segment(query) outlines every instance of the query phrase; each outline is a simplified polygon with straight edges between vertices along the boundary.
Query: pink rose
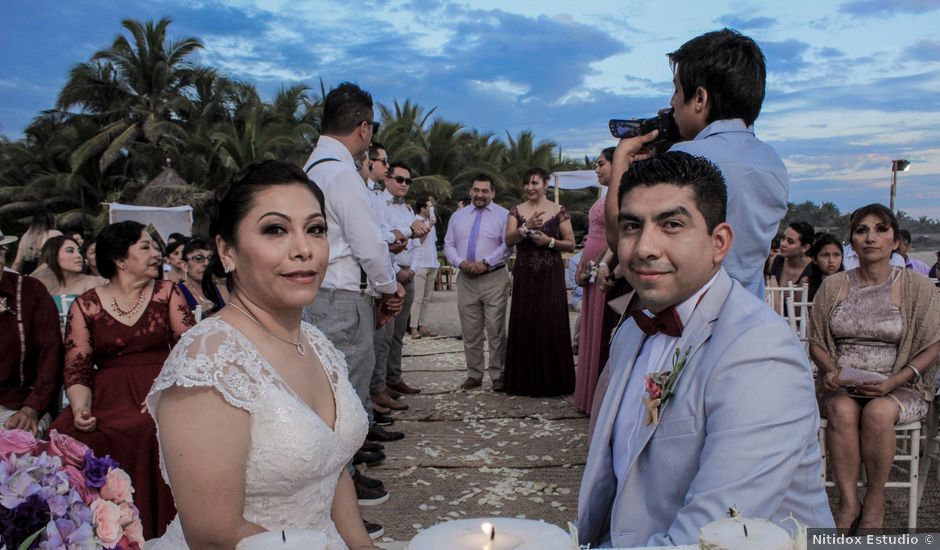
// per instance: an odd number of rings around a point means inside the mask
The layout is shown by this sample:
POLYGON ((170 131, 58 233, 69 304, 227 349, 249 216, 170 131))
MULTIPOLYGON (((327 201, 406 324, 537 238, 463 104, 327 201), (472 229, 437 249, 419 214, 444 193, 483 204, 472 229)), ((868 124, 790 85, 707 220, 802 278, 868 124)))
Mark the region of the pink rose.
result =
MULTIPOLYGON (((144 545, 144 538, 142 532, 142 525, 139 519, 135 519, 132 523, 125 527, 124 532, 125 536, 132 544, 136 544, 138 550, 144 545)), ((129 547, 122 544, 122 547, 129 548, 129 547)))
POLYGON ((125 534, 120 524, 120 510, 118 505, 103 499, 97 499, 91 505, 92 517, 92 521, 96 538, 105 548, 114 548, 125 534))
POLYGON ((12 453, 19 455, 30 454, 36 450, 38 444, 34 436, 29 432, 22 430, 0 430, 0 455, 4 455, 12 453))
POLYGON ((98 497, 97 491, 87 486, 86 480, 84 474, 77 468, 71 465, 63 466, 63 471, 66 475, 70 484, 77 492, 85 504, 90 506, 98 497))
POLYGON ((126 501, 119 504, 120 513, 120 525, 126 529, 128 525, 139 519, 139 513, 135 506, 126 501))
POLYGON ((131 479, 123 470, 119 469, 113 468, 108 473, 105 479, 105 483, 100 490, 100 496, 105 499, 110 500, 117 504, 124 502, 133 502, 132 494, 133 490, 131 479))
POLYGON ((89 448, 84 444, 65 434, 61 434, 55 430, 51 430, 49 435, 48 452, 53 455, 61 457, 63 465, 70 465, 79 469, 83 468, 85 461, 85 455, 89 448))
POLYGON ((651 399, 655 399, 660 397, 661 393, 661 389, 660 385, 655 382, 651 377, 647 376, 646 381, 646 391, 651 399))

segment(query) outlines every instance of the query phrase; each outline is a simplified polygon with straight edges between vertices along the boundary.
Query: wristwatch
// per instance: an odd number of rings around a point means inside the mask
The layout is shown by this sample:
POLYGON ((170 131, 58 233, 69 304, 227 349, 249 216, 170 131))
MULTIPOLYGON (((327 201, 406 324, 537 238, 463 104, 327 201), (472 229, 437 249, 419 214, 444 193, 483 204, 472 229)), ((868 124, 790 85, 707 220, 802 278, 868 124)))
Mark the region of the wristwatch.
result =
POLYGON ((492 267, 486 259, 483 259, 482 262, 487 268, 488 270, 491 266, 492 267))
POLYGON ((553 249, 555 248, 555 244, 556 242, 554 238, 551 238, 550 243, 549 241, 548 247, 553 249))

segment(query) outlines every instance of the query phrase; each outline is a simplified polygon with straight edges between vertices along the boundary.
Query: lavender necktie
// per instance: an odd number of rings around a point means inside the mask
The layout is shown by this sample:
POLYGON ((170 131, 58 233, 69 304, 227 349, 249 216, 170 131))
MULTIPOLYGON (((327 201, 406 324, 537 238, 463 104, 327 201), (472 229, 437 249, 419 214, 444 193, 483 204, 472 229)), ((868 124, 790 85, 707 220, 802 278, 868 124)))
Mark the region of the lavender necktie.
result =
POLYGON ((482 216, 484 209, 479 207, 476 212, 476 216, 471 230, 468 242, 466 259, 469 261, 476 261, 476 252, 477 242, 479 234, 482 216))

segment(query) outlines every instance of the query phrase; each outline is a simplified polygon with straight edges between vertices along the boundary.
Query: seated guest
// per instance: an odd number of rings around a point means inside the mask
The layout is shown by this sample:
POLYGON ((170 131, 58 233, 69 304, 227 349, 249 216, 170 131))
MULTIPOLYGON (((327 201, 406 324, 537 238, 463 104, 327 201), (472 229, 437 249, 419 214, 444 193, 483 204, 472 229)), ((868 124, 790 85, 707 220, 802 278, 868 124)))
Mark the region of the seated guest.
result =
POLYGON ((63 235, 55 226, 55 218, 53 212, 47 209, 40 209, 35 212, 27 229, 20 240, 12 267, 14 271, 25 274, 31 274, 38 266, 39 256, 46 240, 54 236, 63 235))
POLYGON ((806 222, 798 221, 789 224, 785 230, 780 243, 780 253, 772 262, 770 270, 770 285, 775 287, 786 286, 790 283, 795 283, 808 275, 809 264, 813 263, 808 253, 814 242, 815 232, 812 226, 806 222))
POLYGON ((170 240, 166 247, 165 260, 171 269, 165 271, 164 279, 178 284, 186 279, 185 263, 182 257, 183 248, 188 241, 187 239, 170 240))
POLYGON ((823 283, 815 298, 810 329, 810 355, 818 367, 817 387, 820 413, 829 420, 826 430, 827 444, 841 505, 835 516, 837 528, 882 528, 885 509, 885 487, 892 465, 895 446, 895 425, 924 419, 933 396, 934 365, 940 348, 940 296, 929 280, 907 269, 891 266, 890 258, 899 241, 899 223, 891 210, 880 204, 871 204, 855 211, 851 217, 851 242, 859 261, 859 268, 829 276, 823 283), (856 483, 863 463, 867 477, 867 488, 864 503, 858 496, 856 483), (847 368, 879 374, 878 380, 860 381, 856 376, 843 373, 847 368))
POLYGON ((211 276, 206 281, 205 274, 208 266, 214 255, 214 246, 209 240, 197 237, 186 243, 182 250, 182 259, 185 265, 186 282, 181 282, 178 286, 191 310, 195 310, 197 306, 202 306, 202 314, 208 314, 219 309, 224 306, 227 293, 218 287, 211 276))
POLYGON ((726 221, 727 188, 717 167, 705 159, 680 152, 669 152, 633 163, 620 181, 617 250, 622 268, 636 294, 628 316, 616 331, 610 354, 610 381, 598 412, 581 485, 578 517, 579 543, 600 547, 666 546, 695 544, 701 526, 726 516, 729 506, 780 524, 789 516, 810 527, 832 527, 832 517, 820 473, 821 459, 817 436, 819 417, 812 393, 812 374, 798 339, 785 321, 725 272, 722 263, 732 246, 733 233, 726 221))
POLYGON ((808 301, 813 300, 823 280, 827 277, 837 272, 843 271, 842 263, 843 253, 843 247, 840 241, 833 235, 827 233, 823 233, 817 236, 808 254, 812 262, 809 267, 808 274, 798 281, 798 285, 808 284, 808 301))
POLYGON ((937 259, 934 265, 930 269, 928 273, 928 277, 932 279, 938 279, 938 268, 940 268, 940 251, 937 251, 937 259))
POLYGON ((98 268, 109 284, 87 291, 77 298, 70 307, 66 330, 65 383, 70 405, 53 423, 52 428, 75 438, 92 448, 98 456, 110 454, 132 478, 135 490, 134 501, 140 511, 145 539, 159 535, 174 516, 173 496, 161 478, 154 422, 140 407, 175 342, 195 322, 182 295, 173 283, 155 280, 160 266, 160 253, 142 224, 130 220, 105 226, 97 237, 98 268))
POLYGON ((764 277, 768 282, 771 275, 771 266, 773 265, 774 261, 780 254, 780 247, 782 239, 780 236, 775 236, 772 240, 769 254, 764 265, 764 277))
POLYGON ((80 246, 73 238, 64 236, 58 236, 49 238, 44 245, 39 259, 40 265, 32 275, 43 283, 56 302, 60 312, 65 313, 70 303, 77 296, 93 288, 108 283, 105 278, 83 274, 85 263, 80 250, 80 246))
POLYGON ((94 239, 88 239, 83 246, 83 255, 85 259, 86 267, 84 272, 89 275, 100 277, 100 273, 98 271, 96 261, 96 243, 94 239))
POLYGON ((927 277, 931 270, 929 265, 924 262, 910 256, 909 255, 911 247, 911 233, 905 229, 899 230, 899 240, 897 249, 897 253, 901 255, 905 261, 905 267, 927 277))
POLYGON ((4 429, 22 429, 40 437, 44 435, 51 420, 50 412, 55 413, 60 384, 63 349, 58 315, 53 301, 41 283, 34 279, 5 269, 8 246, 16 241, 17 237, 5 236, 0 231, 0 351, 0 413, 0 426, 4 429))
POLYGON ((578 349, 580 334, 582 298, 584 290, 583 287, 576 282, 576 273, 579 268, 580 261, 583 256, 583 250, 572 255, 568 258, 565 276, 565 285, 571 292, 569 303, 571 310, 579 314, 575 320, 572 341, 572 350, 575 355, 578 355, 578 349))

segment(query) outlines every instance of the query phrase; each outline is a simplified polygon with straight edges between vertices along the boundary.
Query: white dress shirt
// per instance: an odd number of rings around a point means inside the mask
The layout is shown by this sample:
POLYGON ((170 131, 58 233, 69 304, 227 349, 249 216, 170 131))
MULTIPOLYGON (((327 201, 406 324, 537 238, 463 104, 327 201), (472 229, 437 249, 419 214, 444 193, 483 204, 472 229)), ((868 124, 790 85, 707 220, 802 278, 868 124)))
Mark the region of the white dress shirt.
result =
MULTIPOLYGON (((508 219, 509 211, 501 206, 492 202, 483 208, 477 241, 476 256, 476 261, 484 261, 491 266, 498 266, 504 264, 514 251, 514 247, 507 247, 505 241, 506 226, 508 219)), ((471 204, 453 213, 449 221, 444 242, 444 248, 445 256, 451 265, 457 267, 467 258, 467 248, 478 209, 471 204)))
MULTIPOLYGON (((412 264, 412 269, 416 271, 423 268, 438 269, 440 266, 437 247, 437 238, 436 225, 430 225, 430 231, 423 242, 418 238, 412 240, 415 246, 412 264)), ((414 220, 428 221, 420 215, 415 215, 414 220)))
POLYGON ((320 163, 309 169, 308 174, 322 189, 326 198, 325 212, 328 225, 329 264, 322 286, 326 289, 359 291, 362 271, 366 273, 371 288, 366 291, 390 294, 397 290, 395 271, 389 259, 388 248, 381 235, 379 223, 369 214, 373 209, 368 190, 357 170, 352 155, 342 143, 324 134, 304 165, 308 166, 319 159, 337 159, 320 163))
MULTIPOLYGON (((618 490, 629 465, 626 460, 635 445, 646 414, 646 408, 641 398, 645 395, 646 378, 648 374, 672 369, 670 362, 674 355, 678 338, 659 332, 646 338, 643 343, 627 382, 615 422, 612 438, 612 457, 614 473, 618 481, 618 490)), ((716 274, 702 288, 684 302, 675 307, 684 327, 687 324, 702 295, 711 287, 715 280, 716 274)), ((651 312, 643 311, 651 316, 651 312)), ((611 350, 611 357, 615 356, 611 350)))
MULTIPOLYGON (((383 193, 388 222, 391 227, 403 232, 407 238, 411 236, 412 232, 410 227, 414 220, 415 215, 407 203, 394 203, 395 197, 386 190, 383 193)), ((404 250, 392 256, 394 262, 398 267, 411 269, 413 260, 414 246, 413 240, 409 240, 404 250)))

